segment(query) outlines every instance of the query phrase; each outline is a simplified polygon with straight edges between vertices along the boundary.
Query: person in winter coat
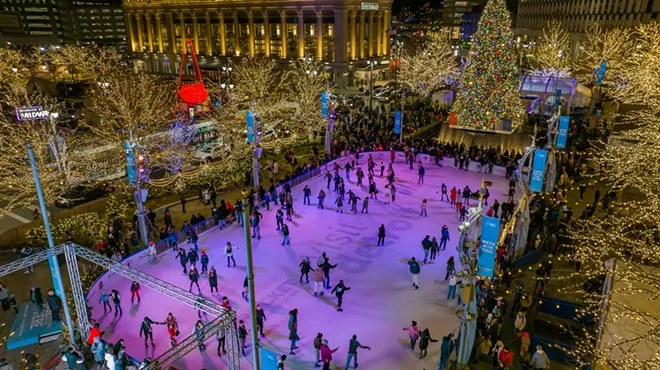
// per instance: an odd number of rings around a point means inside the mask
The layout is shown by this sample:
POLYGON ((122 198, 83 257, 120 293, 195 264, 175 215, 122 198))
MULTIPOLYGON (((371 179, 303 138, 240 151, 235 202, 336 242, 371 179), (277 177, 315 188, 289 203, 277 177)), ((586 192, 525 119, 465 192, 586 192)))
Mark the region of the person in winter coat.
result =
POLYGON ((218 280, 217 273, 214 267, 211 267, 211 269, 208 276, 209 280, 210 288, 211 293, 213 293, 214 288, 217 294, 218 291, 218 280))
POLYGON ((456 289, 458 282, 458 277, 453 272, 449 281, 448 292, 447 297, 448 301, 450 298, 451 300, 455 299, 456 293, 456 289))
MULTIPOLYGON (((206 329, 204 324, 202 320, 198 320, 195 325, 192 333, 194 334, 198 344, 198 349, 199 347, 200 351, 205 351, 206 347, 204 343, 205 337, 205 329, 206 329)), ((240 326, 239 328, 239 339, 240 337, 240 326)), ((242 324, 242 319, 241 322, 242 324)))
POLYGON ((333 269, 337 267, 337 263, 333 265, 329 263, 329 258, 325 257, 325 259, 321 267, 325 275, 326 280, 325 285, 326 283, 325 289, 330 289, 331 288, 330 283, 330 276, 329 274, 331 269, 333 269))
POLYGON ((164 324, 166 325, 172 346, 176 346, 176 338, 178 331, 178 322, 171 312, 170 312, 163 323, 164 324))
POLYGON ((95 323, 90 330, 90 333, 88 337, 87 342, 88 345, 92 345, 94 343, 94 339, 99 338, 101 338, 103 333, 99 330, 100 325, 99 323, 95 323))
POLYGON ((434 263, 437 253, 439 250, 439 248, 437 240, 434 236, 431 240, 430 249, 430 263, 434 263))
POLYGON ((463 206, 463 196, 461 192, 457 192, 456 197, 455 205, 456 207, 456 212, 460 212, 460 211, 463 206))
POLYGON ((199 256, 196 248, 191 248, 188 253, 187 258, 188 256, 188 261, 190 264, 190 268, 196 267, 196 263, 199 259, 199 256))
POLYGON ((284 214, 282 210, 283 209, 278 209, 276 213, 276 220, 277 226, 276 230, 279 231, 281 228, 283 224, 284 214))
POLYGON ((322 289, 326 279, 322 268, 317 268, 314 272, 314 297, 315 295, 315 298, 320 290, 320 296, 323 296, 324 293, 322 289))
POLYGON ((455 205, 457 196, 457 191, 455 187, 453 187, 450 192, 450 196, 449 197, 450 201, 450 205, 455 205))
POLYGON ((198 291, 201 295, 201 290, 198 282, 199 280, 199 274, 197 270, 193 264, 190 269, 188 274, 190 281, 189 293, 193 291, 192 290, 193 285, 197 285, 198 291))
POLYGON ((258 304, 257 303, 256 310, 256 317, 257 329, 262 337, 266 335, 263 333, 264 323, 267 319, 264 311, 262 307, 258 304))
POLYGON ((138 304, 140 302, 141 298, 139 293, 141 288, 139 283, 137 281, 133 281, 130 288, 131 294, 131 302, 133 305, 135 296, 137 296, 138 300, 138 304))
POLYGON ((281 231, 283 240, 281 244, 282 245, 290 245, 290 232, 288 226, 289 225, 284 224, 282 225, 282 229, 281 231))
POLYGON ((455 345, 453 338, 453 333, 450 334, 442 338, 440 364, 438 370, 443 370, 448 360, 450 355, 454 349, 455 345))
POLYGON ((114 351, 112 348, 107 350, 104 357, 106 369, 115 369, 116 367, 117 358, 114 353, 114 351))
POLYGON ((310 259, 311 258, 307 257, 299 264, 301 274, 300 277, 300 283, 302 284, 303 280, 303 276, 305 277, 306 281, 306 283, 309 283, 309 276, 308 276, 310 271, 314 271, 310 264, 310 259))
MULTIPOLYGON (((190 240, 193 244, 193 250, 197 251, 198 249, 198 240, 199 238, 195 226, 192 226, 190 229, 190 240)), ((204 220, 204 218, 202 216, 201 219, 199 222, 205 221, 204 220)))
POLYGON ((331 366, 332 357, 332 353, 334 353, 340 348, 338 347, 336 348, 331 350, 328 345, 328 342, 325 338, 322 342, 320 349, 321 358, 323 365, 323 370, 330 370, 331 366))
POLYGON ((233 263, 234 268, 236 265, 235 258, 234 260, 233 253, 233 249, 237 249, 239 248, 234 246, 229 242, 228 241, 225 247, 224 254, 226 256, 227 260, 227 267, 230 267, 230 259, 233 263))
POLYGON ((447 243, 450 239, 449 231, 447 226, 446 224, 442 226, 441 234, 441 238, 439 246, 440 250, 444 251, 446 249, 447 243))
POLYGON ((421 269, 419 264, 416 260, 414 256, 408 262, 409 268, 413 283, 413 287, 417 289, 419 288, 418 283, 418 277, 421 269))
POLYGON ((343 298, 343 294, 347 291, 351 289, 350 287, 346 287, 343 281, 344 280, 340 280, 338 284, 332 289, 331 294, 336 294, 338 301, 337 306, 337 310, 338 312, 342 312, 344 310, 340 307, 342 306, 343 298))
POLYGON ((179 248, 178 254, 175 257, 175 259, 178 258, 181 265, 183 269, 183 273, 186 274, 187 272, 187 267, 188 257, 184 248, 179 248))
POLYGON ((354 368, 357 369, 358 365, 358 361, 357 350, 358 348, 362 348, 370 350, 372 349, 368 346, 365 346, 361 345, 361 343, 357 341, 357 336, 353 335, 351 340, 349 342, 349 349, 346 363, 345 370, 348 370, 350 363, 351 359, 355 360, 354 361, 354 368))
POLYGON ((428 204, 426 199, 423 199, 423 200, 420 207, 421 210, 420 215, 421 216, 427 217, 427 208, 428 204))
POLYGON ((139 334, 141 338, 144 333, 145 348, 146 347, 148 347, 148 340, 150 339, 152 347, 155 347, 155 344, 153 340, 153 330, 151 326, 153 324, 161 325, 159 324, 161 323, 156 322, 145 316, 141 325, 140 332, 139 334))
POLYGON ((105 359, 104 358, 108 348, 107 344, 102 341, 100 337, 95 337, 93 343, 91 346, 91 351, 94 357, 94 361, 99 365, 103 365, 105 359))
POLYGON ((201 256, 200 260, 201 264, 201 274, 205 274, 209 271, 208 270, 209 257, 207 256, 205 251, 201 251, 201 256))
POLYGON ((378 241, 377 246, 384 246, 385 234, 385 227, 382 223, 378 230, 378 241))
POLYGON ((46 297, 47 304, 51 311, 53 321, 60 321, 60 311, 62 307, 62 302, 61 298, 56 295, 53 289, 49 289, 47 299, 46 297))
POLYGON ((439 340, 435 340, 430 336, 430 332, 428 328, 426 328, 420 333, 419 344, 420 355, 420 359, 426 356, 427 354, 427 349, 430 341, 431 342, 436 342, 439 340))
POLYGON ((525 314, 521 311, 519 311, 515 319, 514 323, 515 333, 518 338, 520 338, 526 326, 526 318, 525 314))
POLYGON ((319 363, 321 362, 320 355, 320 350, 322 343, 323 338, 323 334, 322 333, 318 333, 313 342, 313 344, 315 355, 315 363, 314 367, 320 367, 319 363))
MULTIPOLYGON (((40 313, 43 309, 43 306, 44 302, 42 296, 41 289, 35 286, 33 286, 30 291, 30 293, 31 301, 36 304, 39 311, 40 313)), ((104 307, 105 309, 105 304, 104 307)))
POLYGON ((404 331, 408 331, 410 342, 410 346, 412 351, 413 350, 414 351, 416 343, 419 338, 419 330, 417 326, 417 322, 413 320, 410 326, 403 328, 404 331))
POLYGON ((531 365, 534 370, 546 369, 550 369, 550 364, 549 359, 547 355, 543 350, 540 344, 536 348, 537 350, 532 357, 531 365))
POLYGON ((426 235, 424 239, 422 240, 421 244, 423 248, 424 254, 424 258, 423 263, 426 264, 428 259, 428 257, 430 250, 431 244, 430 235, 426 235))
POLYGON ((123 311, 121 307, 121 301, 119 293, 117 290, 113 289, 111 292, 111 298, 113 302, 115 309, 115 316, 119 313, 120 316, 123 315, 123 311))
POLYGON ((289 319, 288 324, 289 334, 288 338, 291 342, 290 349, 290 354, 295 356, 294 349, 298 348, 296 345, 296 341, 300 340, 300 339, 297 333, 298 325, 297 327, 298 317, 298 309, 294 309, 289 312, 289 319))
POLYGON ((445 281, 448 280, 449 277, 454 274, 455 270, 455 266, 454 257, 452 256, 451 255, 447 262, 446 271, 445 281))

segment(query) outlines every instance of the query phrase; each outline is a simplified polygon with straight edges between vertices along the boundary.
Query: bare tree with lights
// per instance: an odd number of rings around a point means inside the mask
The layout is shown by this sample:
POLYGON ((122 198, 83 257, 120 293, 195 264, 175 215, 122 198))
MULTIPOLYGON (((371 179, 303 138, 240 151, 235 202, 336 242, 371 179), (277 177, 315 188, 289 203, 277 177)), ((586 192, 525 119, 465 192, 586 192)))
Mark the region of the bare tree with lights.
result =
POLYGON ((116 50, 108 48, 91 45, 78 46, 76 45, 66 45, 55 49, 51 49, 47 51, 49 62, 56 66, 64 66, 68 67, 68 74, 78 80, 106 82, 103 79, 119 70, 122 56, 116 50))
POLYGON ((179 173, 182 169, 192 164, 194 157, 194 150, 193 141, 196 135, 196 131, 193 120, 189 119, 181 119, 170 123, 165 132, 160 135, 158 135, 148 142, 148 146, 150 149, 150 159, 153 166, 162 166, 171 174, 179 173))
POLYGON ((531 73, 535 75, 562 77, 567 77, 571 75, 570 36, 563 23, 555 20, 549 22, 543 30, 543 35, 533 52, 533 63, 534 69, 531 73))
POLYGON ((326 122, 321 113, 321 95, 328 90, 328 81, 323 70, 323 64, 310 58, 304 58, 295 61, 287 76, 286 91, 286 99, 293 103, 295 112, 287 128, 302 135, 307 136, 325 127, 326 122))
POLYGON ((578 55, 574 68, 580 82, 587 84, 595 84, 596 76, 595 70, 599 68, 603 62, 607 63, 605 75, 602 83, 602 87, 609 88, 613 82, 618 81, 617 76, 623 72, 630 56, 632 49, 631 37, 632 35, 631 29, 621 28, 604 29, 596 23, 588 29, 585 35, 586 39, 579 48, 578 55))
POLYGON ((454 54, 451 47, 450 41, 445 35, 436 32, 432 32, 427 35, 426 40, 417 48, 413 54, 409 54, 403 51, 400 60, 400 71, 401 80, 407 83, 410 87, 413 93, 428 98, 435 91, 445 86, 447 82, 455 73, 457 67, 454 54))

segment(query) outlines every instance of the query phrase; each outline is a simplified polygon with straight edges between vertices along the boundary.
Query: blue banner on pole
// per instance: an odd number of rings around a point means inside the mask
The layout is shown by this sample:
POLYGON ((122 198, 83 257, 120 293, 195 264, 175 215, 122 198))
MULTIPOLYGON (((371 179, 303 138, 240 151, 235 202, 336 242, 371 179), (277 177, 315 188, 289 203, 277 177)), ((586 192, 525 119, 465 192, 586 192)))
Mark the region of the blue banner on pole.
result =
POLYGON ((565 149, 566 147, 567 138, 570 120, 570 116, 561 116, 560 118, 557 137, 556 140, 556 145, 555 145, 557 149, 565 149))
POLYGON ((136 166, 136 162, 134 153, 129 142, 125 141, 124 145, 126 153, 127 173, 129 184, 133 184, 137 181, 136 166))
POLYGON ((278 370, 278 362, 279 360, 277 354, 269 350, 259 346, 261 370, 278 370))
POLYGON ((555 94, 555 98, 554 105, 556 107, 560 106, 561 100, 561 95, 562 91, 563 90, 557 89, 555 94))
POLYGON ((530 190, 536 192, 541 192, 543 185, 544 174, 548 153, 546 150, 537 149, 534 154, 533 166, 531 174, 530 185, 530 190))
POLYGON ((324 119, 328 118, 328 106, 329 108, 327 93, 323 92, 321 94, 321 102, 322 106, 321 108, 322 112, 322 116, 324 119))
POLYGON ((394 134, 400 134, 401 132, 401 111, 399 110, 397 110, 395 114, 394 129, 394 134))
POLYGON ((494 275, 494 271, 496 252, 500 228, 500 219, 497 218, 484 216, 482 217, 481 236, 481 241, 479 246, 479 250, 477 270, 477 275, 492 278, 494 275))
POLYGON ((602 62, 602 63, 598 70, 597 71, 597 76, 596 83, 599 87, 602 83, 602 81, 604 78, 607 66, 607 64, 606 62, 602 62))
POLYGON ((254 140, 254 119, 253 115, 251 111, 247 111, 246 113, 247 133, 247 142, 251 144, 254 140))

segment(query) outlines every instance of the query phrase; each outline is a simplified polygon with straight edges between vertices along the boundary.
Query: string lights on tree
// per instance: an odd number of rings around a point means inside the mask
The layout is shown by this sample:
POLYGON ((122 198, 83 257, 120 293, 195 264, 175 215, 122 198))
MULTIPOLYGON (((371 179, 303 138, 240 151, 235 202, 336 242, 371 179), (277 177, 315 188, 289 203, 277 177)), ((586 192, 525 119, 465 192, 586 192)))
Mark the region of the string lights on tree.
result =
POLYGON ((429 32, 422 44, 417 48, 413 54, 409 54, 404 51, 401 52, 400 63, 400 74, 401 80, 407 83, 414 94, 424 97, 429 98, 432 93, 448 84, 448 82, 456 72, 457 67, 454 56, 448 36, 435 32, 429 32))
POLYGON ((458 114, 458 126, 480 130, 496 130, 502 120, 510 120, 513 131, 523 123, 524 113, 520 102, 519 89, 520 83, 518 69, 516 62, 517 55, 514 36, 511 27, 511 19, 504 0, 489 0, 480 19, 477 30, 473 37, 472 47, 462 72, 462 76, 457 98, 452 110, 458 114))
POLYGON ((325 127, 326 122, 321 113, 321 95, 328 90, 328 81, 324 72, 322 63, 311 58, 304 58, 295 61, 291 69, 288 73, 286 83, 286 89, 287 93, 286 100, 292 102, 295 108, 295 112, 290 123, 286 128, 291 131, 306 137, 325 127))
POLYGON ((570 36, 563 23, 557 20, 549 21, 543 31, 543 35, 533 52, 533 63, 534 69, 530 73, 534 75, 560 77, 567 77, 571 76, 570 36))
POLYGON ((596 71, 604 61, 607 65, 604 77, 602 81, 602 86, 607 90, 613 82, 618 81, 617 77, 625 70, 625 66, 629 59, 632 49, 631 37, 632 33, 630 29, 622 28, 603 29, 597 22, 589 28, 585 34, 586 40, 579 45, 578 54, 574 68, 577 76, 582 83, 591 85, 596 83, 596 71))

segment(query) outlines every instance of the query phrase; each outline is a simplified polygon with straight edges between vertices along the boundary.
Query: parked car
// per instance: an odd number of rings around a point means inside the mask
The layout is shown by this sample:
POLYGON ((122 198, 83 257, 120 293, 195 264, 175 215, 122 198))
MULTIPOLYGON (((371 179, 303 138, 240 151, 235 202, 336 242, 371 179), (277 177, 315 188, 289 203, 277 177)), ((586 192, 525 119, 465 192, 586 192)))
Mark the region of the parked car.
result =
POLYGON ((201 145, 197 147, 194 153, 195 158, 199 159, 201 161, 205 162, 209 162, 213 160, 221 157, 226 154, 229 149, 220 141, 216 139, 216 141, 209 142, 201 145))
POLYGON ((104 183, 84 182, 67 191, 60 194, 55 202, 55 206, 59 208, 69 208, 108 196, 114 192, 115 188, 113 184, 109 183, 104 183))

